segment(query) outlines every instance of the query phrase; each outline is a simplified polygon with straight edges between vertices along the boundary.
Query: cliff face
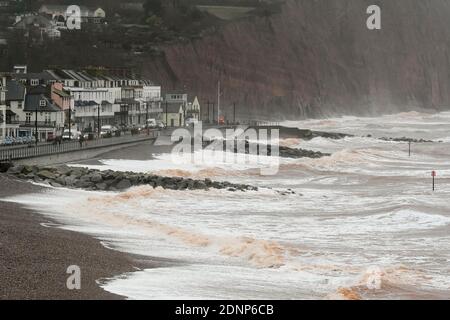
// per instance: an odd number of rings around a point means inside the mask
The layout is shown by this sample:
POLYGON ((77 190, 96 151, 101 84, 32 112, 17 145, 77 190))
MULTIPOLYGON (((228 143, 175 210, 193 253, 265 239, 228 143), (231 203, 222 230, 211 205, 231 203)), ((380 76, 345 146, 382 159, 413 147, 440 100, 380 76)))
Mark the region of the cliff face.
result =
MULTIPOLYGON (((142 62, 142 72, 170 89, 187 89, 189 93, 198 95, 204 104, 207 100, 216 101, 217 81, 221 81, 224 93, 222 100, 224 109, 236 101, 238 116, 257 118, 297 118, 311 116, 315 117, 348 114, 360 114, 367 115, 425 108, 439 108, 450 105, 450 60, 448 52, 450 41, 450 2, 446 0, 425 1, 421 0, 286 0, 281 12, 268 18, 259 17, 233 22, 214 34, 199 40, 164 48, 165 58, 142 62), (369 31, 366 26, 366 8, 372 4, 378 4, 382 10, 382 31, 369 31)), ((228 118, 231 113, 228 107, 228 118)))

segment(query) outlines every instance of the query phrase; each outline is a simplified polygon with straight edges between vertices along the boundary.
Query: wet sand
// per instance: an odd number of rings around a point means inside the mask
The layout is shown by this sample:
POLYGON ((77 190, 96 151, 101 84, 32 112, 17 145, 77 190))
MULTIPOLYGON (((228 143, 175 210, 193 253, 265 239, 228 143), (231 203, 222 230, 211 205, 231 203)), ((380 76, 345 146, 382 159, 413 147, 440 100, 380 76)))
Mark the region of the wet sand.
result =
MULTIPOLYGON (((98 240, 86 235, 53 227, 44 226, 54 224, 54 222, 40 215, 26 209, 14 203, 0 201, 0 299, 121 299, 125 298, 105 291, 97 285, 97 280, 111 277, 140 268, 147 268, 157 265, 150 260, 108 249, 102 246, 98 240), (78 265, 81 269, 81 290, 67 290, 66 282, 69 275, 66 271, 69 265, 78 265)), ((18 194, 42 192, 43 188, 24 182, 14 180, 4 175, 0 175, 0 199, 18 194)))

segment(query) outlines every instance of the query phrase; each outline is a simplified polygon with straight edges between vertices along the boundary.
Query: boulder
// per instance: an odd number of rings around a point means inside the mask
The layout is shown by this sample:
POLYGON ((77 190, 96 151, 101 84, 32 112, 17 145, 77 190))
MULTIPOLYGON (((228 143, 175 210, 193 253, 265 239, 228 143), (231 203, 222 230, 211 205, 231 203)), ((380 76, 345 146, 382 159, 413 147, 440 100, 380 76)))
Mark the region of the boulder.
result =
POLYGON ((36 168, 33 166, 25 165, 23 171, 21 171, 25 174, 29 174, 38 172, 37 171, 36 168))
POLYGON ((44 179, 54 180, 56 178, 55 174, 50 171, 46 170, 42 170, 38 172, 37 175, 39 178, 44 179))
POLYGON ((92 182, 96 184, 98 184, 102 182, 103 182, 103 178, 101 174, 99 173, 95 173, 91 175, 90 180, 92 182))
POLYGON ((87 180, 79 180, 75 183, 75 187, 83 189, 89 189, 93 187, 94 185, 95 184, 87 180))
POLYGON ((57 170, 59 174, 65 176, 65 175, 69 175, 70 174, 72 170, 73 169, 68 166, 64 165, 57 167, 57 170))
POLYGON ((35 175, 32 173, 27 174, 25 175, 25 179, 31 180, 34 179, 35 175))
POLYGON ((132 174, 134 175, 130 175, 128 178, 130 181, 131 185, 133 185, 134 186, 139 184, 139 181, 140 179, 138 175, 132 174))
POLYGON ((103 183, 105 183, 108 187, 114 185, 115 182, 117 182, 113 179, 107 179, 109 180, 104 180, 103 183))
POLYGON ((50 181, 52 180, 48 181, 49 184, 54 187, 59 187, 57 188, 62 187, 62 185, 54 181, 50 181))
POLYGON ((17 175, 21 173, 22 173, 22 172, 24 168, 24 166, 22 165, 16 165, 11 167, 10 167, 7 172, 9 174, 17 175))
POLYGON ((105 170, 107 171, 103 171, 102 174, 104 180, 113 180, 115 179, 114 172, 110 170, 105 170))
POLYGON ((196 181, 194 185, 194 186, 196 189, 200 189, 202 190, 207 189, 206 183, 202 181, 196 181))
POLYGON ((75 183, 79 180, 74 176, 67 176, 63 177, 66 186, 73 187, 77 184, 75 183))
POLYGON ((66 179, 65 181, 66 176, 60 176, 56 178, 55 181, 57 183, 61 185, 61 186, 65 186, 66 184, 66 179))
POLYGON ((0 165, 0 173, 4 173, 8 171, 13 165, 11 162, 1 162, 0 165))
POLYGON ((177 189, 178 190, 184 190, 188 188, 188 184, 185 182, 181 182, 183 183, 179 183, 177 189))
POLYGON ((122 180, 115 185, 115 188, 119 190, 122 190, 130 188, 132 185, 129 179, 124 179, 122 180))
POLYGON ((96 188, 101 191, 104 191, 108 189, 108 185, 105 183, 99 183, 95 185, 96 188))

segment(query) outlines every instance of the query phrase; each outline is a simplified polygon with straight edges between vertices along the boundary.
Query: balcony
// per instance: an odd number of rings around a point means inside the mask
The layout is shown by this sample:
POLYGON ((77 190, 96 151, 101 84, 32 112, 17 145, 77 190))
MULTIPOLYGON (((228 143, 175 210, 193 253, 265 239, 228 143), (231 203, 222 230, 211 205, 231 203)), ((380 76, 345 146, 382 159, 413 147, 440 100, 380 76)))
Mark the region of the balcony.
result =
POLYGON ((99 111, 97 106, 92 107, 92 106, 88 107, 84 106, 76 107, 74 113, 75 117, 84 118, 91 118, 98 117, 100 113, 100 117, 110 117, 114 116, 114 111, 120 106, 107 105, 105 106, 100 106, 100 112, 99 111))
MULTIPOLYGON (((17 125, 21 123, 17 120, 13 120, 7 119, 6 121, 6 125, 17 125)), ((4 122, 3 119, 0 118, 0 125, 3 125, 4 122)))
POLYGON ((136 110, 129 110, 128 113, 130 115, 146 115, 147 113, 148 112, 148 114, 153 114, 162 113, 163 111, 163 109, 161 108, 148 108, 148 111, 147 110, 146 108, 142 108, 144 109, 136 110))
MULTIPOLYGON (((39 121, 38 120, 37 125, 39 128, 56 128, 56 121, 49 121, 51 122, 43 121, 39 121)), ((20 127, 29 128, 34 128, 36 125, 35 121, 29 121, 31 122, 23 121, 18 121, 18 125, 19 123, 20 127)))
MULTIPOLYGON (((81 110, 77 110, 74 112, 74 116, 77 117, 89 117, 93 118, 98 117, 98 112, 96 109, 95 111, 91 110, 85 111, 81 110)), ((109 117, 114 116, 114 111, 110 110, 106 111, 100 111, 100 117, 109 117)))

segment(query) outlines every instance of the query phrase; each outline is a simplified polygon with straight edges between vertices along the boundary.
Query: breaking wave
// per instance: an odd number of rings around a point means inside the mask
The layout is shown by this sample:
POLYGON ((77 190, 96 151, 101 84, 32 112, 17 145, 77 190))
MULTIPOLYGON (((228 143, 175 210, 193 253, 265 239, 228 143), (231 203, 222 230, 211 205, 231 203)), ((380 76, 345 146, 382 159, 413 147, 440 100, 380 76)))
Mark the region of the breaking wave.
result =
POLYGON ((348 286, 342 286, 337 289, 336 293, 328 295, 328 298, 335 299, 355 300, 372 299, 377 299, 390 296, 403 299, 439 299, 448 298, 443 291, 435 290, 417 290, 418 287, 424 287, 431 286, 433 277, 426 275, 423 271, 411 269, 402 265, 389 267, 370 267, 364 270, 358 277, 355 284, 348 286))

